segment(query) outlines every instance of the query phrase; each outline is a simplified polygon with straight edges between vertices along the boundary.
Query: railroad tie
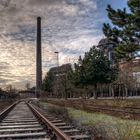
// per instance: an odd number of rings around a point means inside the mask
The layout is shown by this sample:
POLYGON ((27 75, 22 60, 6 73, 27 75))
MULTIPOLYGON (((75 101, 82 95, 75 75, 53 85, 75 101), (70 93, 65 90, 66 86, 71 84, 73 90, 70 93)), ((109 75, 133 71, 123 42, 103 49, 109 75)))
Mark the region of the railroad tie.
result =
POLYGON ((34 139, 34 140, 37 139, 44 140, 42 139, 48 140, 46 139, 47 135, 46 130, 44 130, 44 125, 43 127, 40 123, 29 108, 25 102, 21 102, 15 106, 1 122, 0 125, 0 139, 6 139, 10 138, 15 139, 34 139))

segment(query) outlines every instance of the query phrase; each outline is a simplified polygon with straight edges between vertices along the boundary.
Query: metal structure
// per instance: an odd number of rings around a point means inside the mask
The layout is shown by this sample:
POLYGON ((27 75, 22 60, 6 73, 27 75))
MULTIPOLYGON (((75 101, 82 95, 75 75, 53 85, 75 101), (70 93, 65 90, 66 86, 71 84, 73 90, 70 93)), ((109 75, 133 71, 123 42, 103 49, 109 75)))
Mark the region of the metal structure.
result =
POLYGON ((42 84, 42 63, 41 48, 41 17, 37 17, 37 40, 36 55, 36 91, 37 95, 40 93, 42 84))

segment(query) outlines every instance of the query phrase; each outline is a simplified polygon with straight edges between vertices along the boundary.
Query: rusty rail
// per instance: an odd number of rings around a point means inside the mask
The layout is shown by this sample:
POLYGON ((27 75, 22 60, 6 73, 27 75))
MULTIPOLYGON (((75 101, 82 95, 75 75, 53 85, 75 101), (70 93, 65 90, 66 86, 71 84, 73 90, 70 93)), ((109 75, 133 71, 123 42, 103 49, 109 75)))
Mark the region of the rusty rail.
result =
POLYGON ((39 120, 40 120, 47 126, 51 129, 53 130, 56 135, 58 140, 71 140, 71 138, 64 133, 54 125, 52 124, 54 123, 52 123, 38 111, 34 106, 35 105, 33 105, 29 103, 26 104, 29 106, 29 107, 33 112, 39 120))
POLYGON ((3 117, 7 117, 6 116, 15 106, 18 102, 17 100, 16 102, 15 102, 11 105, 5 109, 0 113, 0 121, 1 121, 5 118, 3 117))

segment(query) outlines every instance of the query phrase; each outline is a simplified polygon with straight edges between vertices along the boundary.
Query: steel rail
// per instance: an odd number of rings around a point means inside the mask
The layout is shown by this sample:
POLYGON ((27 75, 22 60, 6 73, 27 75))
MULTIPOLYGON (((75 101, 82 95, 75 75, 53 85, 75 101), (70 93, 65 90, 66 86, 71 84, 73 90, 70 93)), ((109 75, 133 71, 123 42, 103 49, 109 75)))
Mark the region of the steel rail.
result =
POLYGON ((53 130, 56 135, 58 139, 63 140, 72 140, 72 139, 59 129, 54 125, 52 124, 54 123, 52 123, 38 111, 35 107, 35 106, 29 103, 26 104, 29 106, 29 107, 33 112, 39 120, 40 120, 50 128, 53 130))
POLYGON ((114 112, 118 112, 123 113, 136 114, 136 115, 140 114, 140 112, 136 112, 132 110, 128 110, 116 109, 107 108, 97 107, 99 106, 95 107, 91 106, 87 106, 88 110, 90 108, 92 110, 96 110, 100 111, 100 110, 114 112))
POLYGON ((5 117, 6 117, 9 112, 17 105, 18 101, 15 102, 11 105, 5 109, 0 113, 0 123, 4 118, 5 117))

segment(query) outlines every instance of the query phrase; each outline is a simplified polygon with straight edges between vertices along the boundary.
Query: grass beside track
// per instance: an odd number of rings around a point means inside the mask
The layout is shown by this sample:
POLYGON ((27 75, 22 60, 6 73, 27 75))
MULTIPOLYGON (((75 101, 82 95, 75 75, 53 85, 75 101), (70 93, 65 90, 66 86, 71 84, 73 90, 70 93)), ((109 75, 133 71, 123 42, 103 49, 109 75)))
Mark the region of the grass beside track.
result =
POLYGON ((126 119, 140 120, 140 118, 138 114, 136 113, 139 113, 140 115, 140 100, 139 98, 137 99, 103 99, 96 100, 92 99, 77 99, 79 98, 75 99, 76 98, 72 99, 73 98, 69 99, 65 100, 66 99, 52 99, 48 98, 50 99, 41 99, 41 101, 46 101, 46 102, 61 106, 70 107, 77 109, 84 110, 92 113, 96 112, 100 112, 106 114, 117 117, 120 117, 126 119))
POLYGON ((89 113, 85 111, 67 107, 62 107, 48 103, 44 102, 40 102, 40 106, 50 113, 57 115, 55 116, 60 116, 64 118, 69 118, 69 120, 79 128, 85 128, 91 132, 91 135, 95 136, 96 135, 100 135, 102 136, 104 140, 140 140, 140 121, 130 120, 125 120, 100 113, 89 113))

